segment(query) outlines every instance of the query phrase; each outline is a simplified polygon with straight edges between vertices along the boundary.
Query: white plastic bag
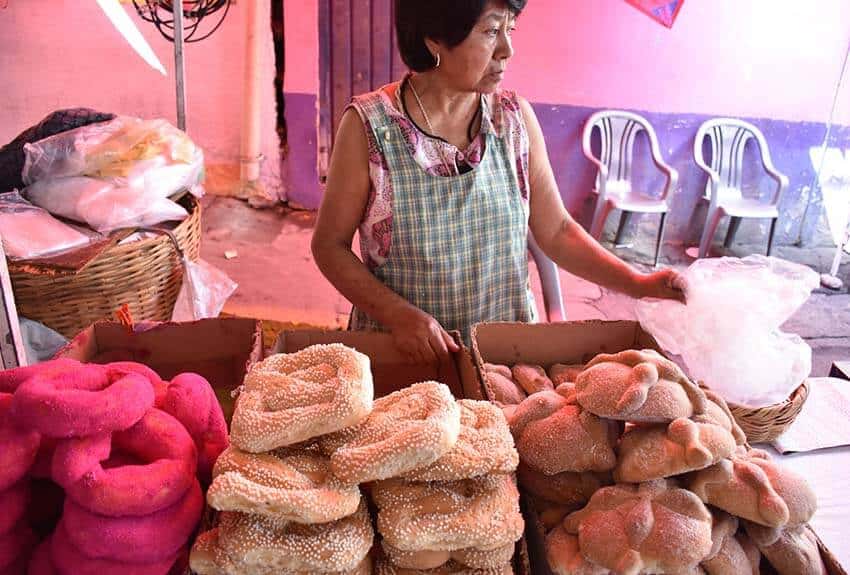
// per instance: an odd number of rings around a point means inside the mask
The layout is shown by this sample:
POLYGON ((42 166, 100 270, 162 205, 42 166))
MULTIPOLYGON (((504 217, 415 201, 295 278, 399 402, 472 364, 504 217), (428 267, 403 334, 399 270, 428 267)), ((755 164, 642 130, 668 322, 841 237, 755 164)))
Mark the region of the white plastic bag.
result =
POLYGON ((217 317, 223 308, 227 300, 237 288, 238 284, 230 279, 225 273, 201 259, 196 262, 191 261, 184 257, 183 262, 184 272, 183 283, 175 304, 172 316, 172 321, 181 322, 217 317))
POLYGON ((661 347, 670 354, 680 356, 692 378, 702 381, 729 401, 753 407, 759 407, 784 401, 811 372, 811 349, 799 336, 782 332, 780 328, 805 302, 819 282, 818 275, 809 268, 776 258, 753 255, 742 259, 732 258, 700 259, 684 273, 687 304, 666 300, 648 300, 639 302, 636 311, 642 326, 655 337, 661 347))
POLYGON ((18 192, 0 193, 0 235, 6 255, 12 259, 30 259, 50 255, 84 246, 98 237, 90 236, 56 219, 46 211, 28 203, 18 192))
POLYGON ((54 214, 88 225, 99 232, 106 233, 120 228, 135 227, 149 227, 165 221, 184 220, 189 214, 184 208, 165 197, 161 197, 125 186, 90 177, 66 177, 39 180, 25 189, 24 193, 30 201, 54 214))

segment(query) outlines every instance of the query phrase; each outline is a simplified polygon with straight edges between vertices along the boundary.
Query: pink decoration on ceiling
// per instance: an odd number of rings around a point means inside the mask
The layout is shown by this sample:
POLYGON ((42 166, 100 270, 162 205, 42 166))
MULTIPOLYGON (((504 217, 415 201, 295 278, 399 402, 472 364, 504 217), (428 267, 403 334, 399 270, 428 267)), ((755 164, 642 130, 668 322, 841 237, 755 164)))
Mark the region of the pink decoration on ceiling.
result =
POLYGON ((674 22, 685 0, 626 0, 627 2, 668 28, 672 28, 674 22))

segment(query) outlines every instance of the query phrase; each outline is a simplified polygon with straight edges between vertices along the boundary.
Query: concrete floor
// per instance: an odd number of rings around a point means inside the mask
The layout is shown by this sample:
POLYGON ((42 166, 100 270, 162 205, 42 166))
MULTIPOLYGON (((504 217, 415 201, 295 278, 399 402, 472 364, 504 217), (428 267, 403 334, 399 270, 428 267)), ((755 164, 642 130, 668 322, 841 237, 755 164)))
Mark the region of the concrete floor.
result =
MULTIPOLYGON (((227 272, 240 285, 223 310, 227 314, 275 321, 294 326, 307 326, 338 329, 346 326, 350 305, 322 276, 312 258, 309 246, 316 213, 290 210, 282 206, 261 210, 252 209, 244 202, 233 198, 209 196, 204 201, 202 257, 227 272), (235 252, 235 257, 228 259, 224 252, 235 252)), ((850 296, 846 288, 839 293, 818 289, 801 310, 785 325, 785 330, 801 335, 813 348, 813 376, 826 376, 832 361, 850 359, 850 296)), ((568 320, 599 319, 635 319, 634 300, 627 296, 601 288, 562 271, 561 282, 568 320)), ((802 248, 780 246, 774 255, 805 264, 820 272, 828 268, 834 250, 828 247, 802 248)), ((645 270, 651 260, 652 234, 644 233, 639 225, 634 247, 615 250, 622 257, 645 270)), ((681 245, 664 244, 663 264, 683 268, 692 262, 681 245)), ((717 255, 744 255, 763 251, 764 246, 737 245, 731 250, 717 249, 717 255)), ((530 274, 539 309, 543 310, 539 281, 536 270, 532 269, 530 274)), ((845 257, 840 273, 846 284, 850 284, 850 258, 845 257)))

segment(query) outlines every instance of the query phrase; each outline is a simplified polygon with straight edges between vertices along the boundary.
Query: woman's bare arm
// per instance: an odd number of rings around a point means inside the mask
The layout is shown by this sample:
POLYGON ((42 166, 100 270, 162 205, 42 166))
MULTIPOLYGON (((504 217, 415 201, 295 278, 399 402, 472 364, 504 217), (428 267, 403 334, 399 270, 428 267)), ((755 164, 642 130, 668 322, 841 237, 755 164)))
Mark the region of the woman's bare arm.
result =
POLYGON ((671 269, 649 274, 640 273, 598 243, 570 216, 563 205, 548 155, 541 127, 531 105, 525 99, 520 99, 520 105, 527 127, 530 143, 529 161, 530 197, 530 226, 536 240, 544 252, 558 265, 569 272, 600 285, 637 297, 654 297, 682 299, 683 293, 673 285, 679 275, 671 269))

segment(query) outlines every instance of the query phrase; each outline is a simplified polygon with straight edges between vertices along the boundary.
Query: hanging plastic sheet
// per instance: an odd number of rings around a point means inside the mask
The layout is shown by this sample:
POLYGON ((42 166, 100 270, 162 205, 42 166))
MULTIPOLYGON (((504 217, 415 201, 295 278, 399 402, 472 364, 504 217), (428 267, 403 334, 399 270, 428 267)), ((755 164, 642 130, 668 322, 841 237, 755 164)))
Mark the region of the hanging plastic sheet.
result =
POLYGON ((672 28, 678 14, 686 0, 625 0, 630 4, 668 28, 672 28))

